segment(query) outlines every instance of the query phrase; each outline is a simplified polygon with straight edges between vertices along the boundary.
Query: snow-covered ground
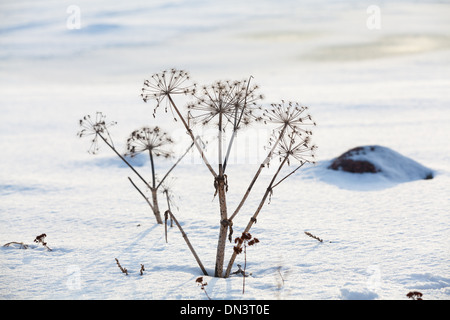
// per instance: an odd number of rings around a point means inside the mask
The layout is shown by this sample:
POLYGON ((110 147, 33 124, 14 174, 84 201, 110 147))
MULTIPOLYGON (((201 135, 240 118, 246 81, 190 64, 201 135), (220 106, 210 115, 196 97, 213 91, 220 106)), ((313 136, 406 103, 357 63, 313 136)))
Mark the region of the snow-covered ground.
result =
MULTIPOLYGON (((87 154, 88 141, 76 137, 80 117, 100 111, 119 123, 110 129, 116 144, 122 151, 127 134, 143 125, 160 125, 176 139, 187 139, 183 128, 161 112, 154 120, 151 107, 139 98, 142 82, 152 74, 171 67, 186 69, 201 84, 220 79, 247 79, 251 74, 265 96, 265 103, 293 100, 308 105, 315 120, 314 141, 318 146, 318 165, 301 170, 278 186, 250 232, 261 241, 247 252, 247 272, 251 272, 242 295, 242 278, 235 276, 225 279, 204 276, 211 299, 406 299, 408 291, 421 291, 424 299, 450 299, 450 143, 450 5, 440 1, 342 1, 158 1, 129 1, 117 3, 102 1, 7 1, 0 3, 0 148, 2 152, 0 171, 0 245, 13 241, 29 244, 31 248, 0 247, 0 299, 207 299, 194 280, 202 274, 177 229, 170 229, 166 244, 163 225, 156 225, 148 206, 126 178, 134 175, 104 145, 97 156, 87 154), (434 171, 433 180, 400 181, 326 170, 329 161, 351 148, 366 145, 384 146, 434 171), (32 240, 44 232, 50 252, 32 240), (114 258, 130 271, 128 277, 121 273, 114 258), (305 235, 306 231, 323 239, 323 243, 305 235), (140 264, 146 266, 143 276, 139 274, 140 264)), ((173 171, 176 214, 209 273, 213 273, 218 231, 219 213, 211 176, 194 152, 173 171)), ((228 175, 228 207, 235 207, 251 179, 263 152, 267 130, 248 130, 238 139, 238 153, 232 154, 228 175)), ((242 231, 263 194, 270 175, 266 170, 245 206, 234 222, 235 236, 242 231)), ((172 163, 160 161, 157 170, 162 173, 172 163)), ((148 162, 138 167, 150 177, 148 162)), ((228 244, 226 262, 233 249, 228 244)))

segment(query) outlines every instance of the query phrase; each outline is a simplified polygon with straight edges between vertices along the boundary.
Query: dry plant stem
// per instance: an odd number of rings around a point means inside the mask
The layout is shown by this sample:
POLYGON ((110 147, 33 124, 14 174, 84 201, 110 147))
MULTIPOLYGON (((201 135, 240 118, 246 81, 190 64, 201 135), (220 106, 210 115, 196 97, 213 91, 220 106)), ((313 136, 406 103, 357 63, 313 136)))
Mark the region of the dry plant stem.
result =
POLYGON ((152 185, 153 187, 149 190, 151 190, 153 206, 154 213, 158 224, 163 224, 159 208, 158 201, 156 183, 156 179, 154 165, 153 155, 151 150, 149 150, 149 156, 151 165, 152 175, 152 185))
MULTIPOLYGON (((272 179, 257 209, 251 218, 247 226, 243 232, 244 233, 248 233, 255 222, 257 217, 261 210, 267 198, 272 191, 275 180, 284 165, 287 161, 289 156, 285 156, 283 160, 279 166, 272 179)), ((236 251, 233 251, 232 257, 230 258, 225 275, 225 278, 229 277, 230 273, 231 273, 231 269, 237 256, 236 251)), ((237 247, 240 248, 242 244, 238 244, 237 247)))
POLYGON ((284 177, 274 185, 273 186, 272 188, 275 188, 277 186, 286 179, 293 174, 303 166, 306 162, 303 162, 292 171, 284 177))
POLYGON ((216 255, 215 273, 215 277, 222 277, 226 243, 228 228, 226 196, 225 185, 225 179, 223 170, 222 159, 222 114, 219 114, 219 124, 218 128, 219 138, 219 153, 219 176, 216 178, 217 182, 217 190, 219 198, 220 214, 220 225, 219 236, 216 255))
POLYGON ((320 238, 310 233, 305 231, 304 233, 308 236, 317 240, 320 242, 322 242, 324 241, 320 238))
MULTIPOLYGON (((192 140, 199 152, 205 164, 213 175, 216 180, 217 178, 217 191, 219 196, 219 200, 221 220, 218 244, 216 257, 215 276, 218 277, 222 277, 224 260, 226 240, 227 236, 228 225, 222 222, 227 221, 227 210, 225 192, 225 182, 223 174, 223 170, 220 159, 219 172, 219 177, 211 166, 203 152, 202 148, 201 148, 188 125, 178 109, 170 95, 167 96, 172 106, 175 110, 185 127, 192 140)), ((221 134, 219 133, 219 145, 221 149, 221 134)), ((219 128, 220 133, 222 131, 221 124, 221 119, 220 121, 219 128)), ((219 153, 221 158, 221 150, 219 153)))
MULTIPOLYGON (((142 180, 147 187, 151 190, 153 189, 148 183, 134 168, 106 139, 100 134, 98 134, 101 138, 116 154, 124 163, 128 165, 131 170, 142 180)), ((162 224, 162 219, 158 209, 157 211, 156 208, 147 201, 152 209, 155 215, 158 224, 162 224)), ((132 182, 130 178, 129 178, 133 185, 137 188, 135 184, 132 182)), ((143 197, 147 199, 145 196, 143 197)))
POLYGON ((201 147, 198 143, 197 140, 186 122, 184 118, 179 111, 173 100, 169 94, 168 96, 167 96, 172 106, 175 110, 181 120, 187 131, 192 140, 200 154, 202 159, 207 167, 214 177, 217 177, 217 174, 212 167, 206 157, 201 147))
POLYGON ((154 166, 153 155, 151 150, 149 150, 149 157, 151 166, 152 176, 152 187, 155 188, 156 188, 156 182, 155 171, 154 166))
MULTIPOLYGON (((151 191, 152 189, 152 197, 153 195, 153 188, 149 184, 134 168, 107 140, 100 134, 98 134, 102 139, 116 154, 123 162, 129 166, 132 170, 145 184, 151 191)), ((158 224, 163 224, 162 219, 160 214, 159 209, 157 206, 157 199, 156 201, 156 205, 151 205, 147 198, 144 196, 145 199, 147 199, 147 202, 150 206, 155 215, 156 220, 158 224)), ((129 179, 135 187, 139 190, 133 182, 132 182, 130 178, 129 179)), ((154 204, 155 204, 155 197, 153 197, 154 204)), ((139 191, 141 194, 143 193, 139 191)), ((156 194, 156 189, 155 192, 156 194)))
MULTIPOLYGON (((157 211, 159 213, 159 209, 157 210, 155 208, 145 195, 136 185, 129 176, 128 178, 129 180, 136 189, 139 192, 149 205, 155 215, 156 221, 157 219, 158 224, 162 224, 163 223, 160 215, 161 214, 157 215, 156 214, 157 211)), ((152 188, 151 190, 153 199, 153 203, 157 205, 157 199, 156 192, 157 190, 152 188)))
POLYGON ((120 264, 118 259, 116 257, 115 259, 117 264, 120 270, 127 275, 128 275, 128 273, 127 269, 122 267, 120 264))
MULTIPOLYGON (((226 202, 225 181, 223 174, 217 178, 217 189, 219 197, 219 201, 221 221, 220 226, 219 237, 216 256, 215 277, 222 277, 225 251, 226 242, 229 223, 227 219, 227 206, 226 202)), ((223 170, 220 168, 221 172, 223 170)))
POLYGON ((244 261, 243 278, 243 285, 242 294, 246 293, 245 292, 245 286, 246 270, 246 260, 247 262, 246 255, 246 249, 247 247, 245 243, 244 244, 244 261))
POLYGON ((171 217, 179 229, 184 239, 190 250, 197 262, 204 275, 206 275, 207 277, 208 274, 201 261, 195 251, 188 238, 186 234, 181 226, 178 221, 172 213, 173 212, 168 211, 168 213, 171 217))
POLYGON ((154 213, 154 211, 153 206, 148 199, 144 194, 136 185, 129 176, 128 178, 129 180, 132 184, 143 197, 149 205, 151 208, 154 213))
POLYGON ((116 154, 124 163, 128 165, 131 170, 140 178, 149 189, 151 189, 151 187, 148 183, 134 168, 110 143, 99 133, 98 134, 101 138, 116 154))
POLYGON ((251 75, 247 84, 245 99, 243 107, 240 114, 239 118, 239 120, 237 116, 238 112, 238 108, 236 108, 234 120, 233 131, 227 150, 223 165, 223 171, 225 172, 227 164, 233 143, 235 138, 237 134, 237 131, 239 127, 241 121, 244 114, 244 109, 246 108, 247 104, 247 100, 248 92, 250 84, 250 80, 254 77, 252 76, 251 75))
POLYGON ((20 245, 20 248, 23 249, 28 249, 28 245, 27 245, 22 242, 16 242, 12 241, 14 242, 10 242, 3 245, 3 247, 8 247, 12 244, 16 244, 20 245))
MULTIPOLYGON (((168 213, 171 212, 170 202, 169 195, 166 189, 164 192, 166 194, 166 198, 168 207, 168 209, 165 214, 165 237, 166 243, 168 242, 167 239, 167 225, 168 213)), ((170 220, 173 221, 173 219, 170 220)))
POLYGON ((153 206, 153 210, 158 224, 163 224, 160 212, 158 203, 157 190, 156 188, 152 188, 151 190, 153 206))
POLYGON ((167 177, 171 172, 179 163, 184 157, 191 149, 194 145, 194 141, 187 149, 185 152, 176 162, 168 171, 158 184, 156 187, 158 189, 165 180, 167 177))
MULTIPOLYGON (((161 185, 170 173, 179 163, 189 151, 192 147, 193 143, 191 145, 186 151, 177 161, 168 171, 163 178, 154 189, 152 187, 151 190, 152 194, 152 198, 154 205, 153 205, 143 193, 129 177, 128 178, 132 184, 137 190, 144 198, 154 213, 156 212, 156 211, 160 213, 157 197, 157 191, 161 185)), ((158 222, 158 216, 155 214, 155 218, 156 218, 158 222)), ((146 183, 149 188, 150 186, 146 183)), ((169 209, 170 211, 170 207, 169 205, 169 209)))
POLYGON ((269 162, 273 154, 275 149, 283 136, 285 133, 287 126, 286 124, 281 131, 279 136, 277 140, 274 144, 272 148, 269 152, 264 160, 261 164, 258 170, 254 176, 247 190, 238 206, 228 220, 232 221, 239 212, 249 195, 252 189, 262 170, 269 162))

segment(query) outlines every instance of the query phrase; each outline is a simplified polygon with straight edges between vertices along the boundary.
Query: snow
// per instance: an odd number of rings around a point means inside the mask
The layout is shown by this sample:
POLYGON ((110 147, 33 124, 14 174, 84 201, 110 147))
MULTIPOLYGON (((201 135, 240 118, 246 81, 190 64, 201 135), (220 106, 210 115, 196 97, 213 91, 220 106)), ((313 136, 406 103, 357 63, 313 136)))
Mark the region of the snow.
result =
MULTIPOLYGON (((30 248, 0 247, 0 299, 146 299, 201 300, 207 298, 195 281, 202 274, 176 227, 169 230, 166 244, 163 226, 157 225, 146 203, 126 179, 134 174, 103 144, 98 155, 87 155, 88 141, 76 137, 80 117, 100 111, 119 123, 110 130, 115 142, 122 151, 128 133, 144 125, 161 125, 178 141, 186 141, 185 129, 161 112, 153 119, 151 106, 143 103, 139 96, 143 81, 153 73, 173 67, 186 69, 201 84, 220 79, 247 79, 251 74, 265 96, 265 103, 293 100, 308 105, 317 125, 313 139, 318 146, 318 165, 302 169, 278 186, 250 232, 261 241, 248 249, 245 294, 242 294, 242 276, 225 279, 204 276, 211 299, 291 300, 300 299, 332 300, 347 299, 382 300, 395 299, 406 300, 408 291, 421 291, 425 300, 447 300, 450 296, 450 191, 450 125, 450 38, 449 5, 438 1, 417 2, 413 1, 380 2, 381 29, 367 28, 369 2, 259 1, 130 1, 112 4, 103 0, 76 2, 80 12, 80 29, 67 28, 69 1, 3 1, 0 5, 0 148, 3 154, 0 169, 0 245, 15 241, 30 244, 30 248), (328 162, 352 147, 376 145, 390 149, 396 156, 391 175, 356 175, 326 169, 328 162), (421 169, 417 163, 433 171, 434 179, 414 179, 421 169), (50 251, 32 241, 44 232, 50 251), (129 272, 128 277, 119 270, 115 257, 129 272), (321 238, 323 243, 306 235, 305 231, 321 238), (144 275, 139 274, 140 264, 145 266, 144 275)), ((219 221, 218 200, 214 196, 213 179, 195 152, 191 154, 173 171, 176 215, 209 273, 213 273, 219 221)), ((238 136, 238 144, 228 170, 228 207, 236 208, 263 156, 268 128, 254 128, 238 136)), ((240 234, 261 199, 274 165, 265 170, 246 205, 234 221, 234 236, 240 234)), ((138 169, 150 176, 148 162, 137 159, 138 169)), ((157 171, 164 172, 172 162, 159 161, 157 171)), ((227 244, 226 263, 234 245, 227 244)), ((209 143, 207 152, 214 153, 213 142, 209 143)), ((380 153, 379 161, 386 159, 385 153, 380 153)), ((179 153, 187 147, 181 143, 179 153)), ((242 264, 242 255, 235 262, 242 264)))

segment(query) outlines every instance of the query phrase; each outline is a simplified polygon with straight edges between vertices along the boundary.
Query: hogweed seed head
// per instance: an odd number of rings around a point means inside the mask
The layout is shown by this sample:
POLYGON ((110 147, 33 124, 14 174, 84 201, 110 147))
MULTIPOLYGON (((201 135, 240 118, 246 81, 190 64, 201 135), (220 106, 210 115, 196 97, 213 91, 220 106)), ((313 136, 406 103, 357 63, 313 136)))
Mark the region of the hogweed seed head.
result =
POLYGON ((146 151, 150 151, 153 155, 157 156, 161 156, 167 158, 172 155, 172 151, 167 149, 166 148, 175 142, 170 138, 166 132, 161 131, 159 127, 144 127, 133 131, 130 136, 127 140, 127 155, 133 157, 140 153, 146 151))
POLYGON ((311 139, 309 135, 305 135, 300 133, 296 131, 291 132, 286 134, 282 137, 278 146, 275 152, 277 154, 280 156, 280 161, 286 157, 289 165, 291 157, 301 163, 315 163, 315 155, 314 153, 317 148, 317 146, 311 143, 311 139))
POLYGON ((312 134, 312 131, 306 129, 305 126, 315 126, 316 124, 312 119, 310 115, 305 113, 309 107, 303 106, 296 102, 285 102, 283 99, 282 102, 278 104, 271 104, 270 108, 265 111, 263 115, 265 123, 269 122, 277 125, 277 128, 280 129, 285 127, 289 127, 292 131, 303 132, 307 134, 312 134))
POLYGON ((150 79, 144 81, 141 96, 144 101, 152 100, 156 100, 156 106, 154 109, 153 116, 155 116, 156 110, 165 102, 165 111, 172 110, 172 107, 169 98, 172 95, 177 95, 184 94, 182 95, 194 94, 196 90, 196 84, 190 82, 190 77, 189 73, 183 70, 171 69, 152 75, 150 79))
POLYGON ((117 123, 113 121, 108 123, 107 124, 105 120, 106 116, 101 112, 97 112, 94 120, 89 114, 85 116, 79 120, 79 124, 82 129, 76 135, 81 138, 88 136, 93 136, 90 147, 88 151, 90 153, 95 154, 99 151, 98 138, 100 136, 113 146, 113 142, 109 133, 108 128, 117 123))
POLYGON ((190 113, 190 119, 195 123, 199 123, 203 125, 207 125, 220 114, 225 124, 230 122, 236 131, 240 125, 248 125, 251 121, 260 119, 254 113, 257 109, 257 102, 264 97, 260 94, 256 94, 259 87, 255 85, 251 86, 247 80, 241 81, 215 81, 212 85, 202 87, 199 93, 194 95, 197 99, 188 105, 188 109, 190 113))

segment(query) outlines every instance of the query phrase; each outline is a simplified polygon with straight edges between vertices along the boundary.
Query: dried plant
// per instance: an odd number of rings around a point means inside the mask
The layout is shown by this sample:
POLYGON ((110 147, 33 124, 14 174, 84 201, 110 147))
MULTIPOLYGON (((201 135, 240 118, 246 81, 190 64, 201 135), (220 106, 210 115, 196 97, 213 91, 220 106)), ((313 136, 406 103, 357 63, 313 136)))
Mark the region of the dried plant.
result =
MULTIPOLYGON (((152 180, 152 184, 150 189, 152 197, 152 205, 155 216, 160 217, 160 213, 157 194, 158 188, 160 184, 156 185, 156 175, 155 170, 154 157, 160 157, 169 158, 174 153, 168 149, 174 142, 166 132, 161 131, 159 127, 143 127, 143 128, 133 131, 127 141, 127 151, 126 155, 133 157, 144 152, 148 152, 151 168, 152 180)), ((158 219, 158 224, 160 221, 158 217, 158 219)))
POLYGON ((19 248, 22 249, 28 249, 29 247, 30 246, 22 242, 16 242, 12 241, 14 242, 10 242, 3 245, 3 247, 9 247, 14 244, 19 245, 19 248))
MULTIPOLYGON (((257 218, 268 197, 272 196, 274 188, 275 188, 307 163, 311 162, 314 157, 314 152, 317 146, 309 145, 309 136, 306 136, 297 131, 289 131, 293 129, 291 128, 284 133, 289 137, 289 144, 278 143, 278 147, 275 151, 280 157, 280 163, 271 180, 256 210, 250 219, 243 233, 248 233, 253 225, 257 220, 257 218), (278 176, 285 164, 290 164, 290 157, 299 162, 299 163, 295 168, 283 177, 277 180, 278 176)), ((225 277, 229 276, 237 254, 239 253, 239 247, 243 244, 237 243, 237 249, 234 249, 226 270, 225 277)), ((234 218, 237 213, 236 211, 231 218, 234 218)), ((249 190, 253 185, 254 181, 253 180, 249 190)), ((274 150, 275 145, 270 151, 274 150)), ((245 198, 248 195, 244 195, 245 198)), ((283 139, 278 140, 282 141, 283 139)))
POLYGON ((169 146, 175 142, 169 137, 168 133, 164 132, 158 127, 144 127, 137 130, 133 131, 127 141, 127 155, 134 157, 140 153, 147 152, 150 154, 150 159, 153 156, 168 158, 174 153, 170 150, 165 148, 169 146))
POLYGON ((422 298, 423 294, 421 292, 417 291, 413 291, 409 292, 406 296, 410 299, 415 300, 423 300, 422 298))
POLYGON ((309 109, 307 106, 303 106, 296 102, 287 102, 281 99, 281 103, 271 104, 271 108, 266 109, 264 113, 264 118, 265 123, 270 123, 275 124, 277 129, 281 130, 287 125, 292 131, 297 132, 303 132, 307 134, 312 134, 312 131, 303 127, 308 126, 315 126, 316 124, 312 119, 311 115, 304 113, 309 109))
POLYGON ((183 238, 198 264, 204 275, 208 275, 208 274, 200 259, 190 241, 187 235, 184 231, 182 227, 171 211, 167 210, 165 214, 171 217, 177 226, 181 233, 183 238))
POLYGON ((80 138, 93 136, 90 147, 88 151, 90 153, 95 154, 99 151, 98 139, 99 137, 108 144, 114 147, 111 137, 109 133, 108 128, 117 123, 113 122, 106 123, 105 119, 105 115, 101 112, 97 112, 94 119, 89 115, 83 117, 79 122, 82 129, 77 134, 80 138))
MULTIPOLYGON (((214 119, 221 121, 217 118, 223 117, 222 122, 224 128, 227 123, 232 124, 237 130, 242 123, 247 125, 253 120, 258 119, 254 114, 254 109, 258 107, 257 102, 264 97, 256 92, 259 88, 257 85, 251 86, 248 80, 241 81, 217 81, 211 85, 202 87, 199 95, 193 95, 197 98, 187 106, 190 115, 189 120, 202 125, 208 125, 214 119)), ((219 123, 214 124, 219 126, 219 123)))
MULTIPOLYGON (((36 238, 32 241, 38 244, 40 244, 44 247, 49 251, 52 251, 52 249, 48 246, 46 241, 45 240, 45 239, 47 235, 44 233, 43 233, 39 235, 35 237, 36 238)), ((27 249, 31 246, 22 242, 16 242, 12 241, 14 242, 10 242, 3 245, 5 247, 9 247, 14 244, 19 245, 19 248, 22 249, 27 249)))
POLYGON ((239 264, 237 264, 238 270, 235 271, 231 274, 242 275, 243 277, 247 277, 248 276, 242 268, 243 267, 239 264))
POLYGON ((119 261, 116 257, 115 260, 119 268, 122 272, 123 273, 127 275, 128 275, 128 271, 125 267, 124 269, 119 262, 119 261))
MULTIPOLYGON (((190 77, 189 73, 183 70, 171 69, 152 75, 150 79, 144 81, 141 95, 144 101, 152 100, 156 100, 156 106, 154 109, 153 115, 155 118, 155 113, 162 103, 165 103, 165 111, 172 110, 173 113, 171 100, 173 95, 180 95, 194 94, 196 90, 196 85, 190 82, 190 77)), ((174 118, 176 120, 175 115, 174 118)))
MULTIPOLYGON (((225 273, 224 268, 225 247, 227 237, 231 242, 233 231, 233 221, 247 200, 263 169, 268 167, 275 155, 281 160, 258 206, 254 212, 242 234, 247 235, 266 202, 272 196, 274 188, 298 170, 306 163, 314 163, 314 151, 316 147, 311 142, 311 128, 315 123, 307 112, 308 108, 297 103, 284 101, 264 107, 259 104, 263 97, 259 92, 259 87, 253 84, 253 77, 240 81, 218 81, 198 89, 196 84, 192 82, 188 73, 183 70, 172 69, 154 75, 144 82, 141 95, 144 102, 154 101, 153 118, 162 105, 166 113, 171 112, 175 120, 181 122, 192 141, 188 149, 161 179, 157 181, 154 162, 156 157, 169 157, 173 155, 169 147, 173 144, 172 139, 158 127, 146 127, 133 131, 127 141, 127 154, 121 155, 115 147, 108 130, 115 122, 107 123, 102 113, 97 113, 94 119, 88 116, 80 120, 81 131, 77 134, 81 137, 92 137, 89 151, 96 154, 101 140, 108 146, 130 167, 152 193, 151 201, 129 177, 132 184, 145 199, 153 211, 158 223, 162 224, 157 197, 159 188, 170 173, 189 150, 195 146, 201 157, 203 162, 213 176, 214 195, 218 198, 220 221, 214 273, 216 277, 228 277, 237 254, 242 248, 256 243, 256 239, 247 239, 240 237, 243 241, 237 241, 225 273), (228 177, 226 173, 227 165, 237 134, 242 128, 252 125, 256 122, 262 122, 273 127, 273 133, 268 145, 268 153, 259 166, 239 204, 229 217, 228 213, 227 194, 229 190, 228 177), (208 160, 200 137, 193 131, 206 126, 213 126, 217 131, 217 166, 215 169, 208 160), (152 177, 149 183, 125 158, 144 152, 149 154, 152 177), (174 99, 175 95, 189 97, 190 102, 184 104, 185 109, 180 109, 174 99), (285 166, 289 167, 293 162, 297 163, 296 167, 285 172, 285 166)), ((168 208, 164 217, 167 242, 167 222, 169 218, 176 224, 204 274, 207 275, 206 271, 182 228, 173 214, 170 205, 169 193, 164 187, 162 192, 166 197, 168 208)))
POLYGON ((322 241, 324 240, 314 235, 309 232, 305 231, 304 233, 308 236, 317 240, 320 242, 324 242, 322 241))
POLYGON ((140 274, 142 277, 144 270, 145 272, 145 268, 143 264, 140 264, 141 268, 140 269, 140 274))
POLYGON ((48 251, 52 251, 52 249, 48 247, 46 241, 45 243, 45 239, 47 235, 44 232, 43 234, 36 236, 36 238, 34 240, 35 243, 41 243, 48 251))
POLYGON ((196 280, 197 285, 200 286, 201 289, 205 294, 208 299, 211 300, 211 299, 208 294, 205 287, 207 286, 207 281, 206 283, 203 279, 203 277, 198 277, 196 280))
POLYGON ((195 84, 191 84, 189 75, 184 71, 172 70, 153 75, 150 79, 145 81, 142 90, 142 95, 144 102, 155 100, 156 104, 153 115, 162 102, 166 103, 166 113, 170 109, 176 120, 180 120, 214 179, 214 195, 218 195, 220 218, 219 239, 217 247, 215 271, 215 277, 228 277, 240 244, 231 258, 224 276, 223 271, 224 259, 227 234, 230 241, 233 230, 233 220, 246 201, 263 168, 268 166, 274 155, 278 155, 281 163, 266 191, 261 202, 244 232, 248 233, 268 196, 272 194, 274 188, 306 163, 314 162, 314 152, 315 146, 311 144, 310 137, 312 133, 309 127, 316 124, 307 112, 308 108, 292 102, 275 104, 266 109, 258 105, 263 96, 258 93, 259 87, 250 83, 252 78, 242 81, 217 81, 208 86, 203 86, 199 90, 195 84), (263 121, 267 124, 274 125, 273 136, 269 143, 269 151, 266 157, 259 167, 242 199, 232 215, 228 216, 226 194, 228 190, 228 177, 225 173, 232 146, 238 131, 245 126, 251 125, 255 121, 263 121), (193 131, 194 125, 205 126, 212 125, 216 127, 218 146, 217 151, 218 167, 216 171, 208 160, 202 147, 193 131), (189 95, 193 100, 186 104, 187 112, 182 111, 174 101, 173 95, 189 95), (285 164, 289 165, 294 160, 300 163, 295 169, 281 179, 276 180, 282 168, 285 164), (224 136, 227 132, 231 136, 227 147, 223 146, 224 136))
POLYGON ((246 251, 248 246, 252 246, 258 243, 260 243, 259 242, 258 238, 253 237, 250 233, 246 232, 243 232, 241 236, 236 238, 235 239, 236 246, 233 247, 234 252, 236 255, 240 254, 244 251, 244 269, 243 269, 241 274, 243 275, 243 288, 242 292, 244 295, 245 291, 245 278, 247 277, 246 270, 247 260, 247 256, 246 251))
POLYGON ((96 154, 99 148, 98 143, 99 138, 108 146, 113 150, 116 155, 133 171, 148 188, 151 192, 152 201, 150 202, 144 194, 130 178, 128 178, 132 184, 146 200, 154 214, 158 224, 163 224, 158 204, 158 197, 157 195, 158 189, 170 173, 188 152, 192 147, 188 148, 185 152, 168 171, 161 180, 157 184, 155 170, 154 157, 162 157, 167 158, 171 157, 173 153, 169 148, 174 142, 167 133, 162 131, 159 127, 143 127, 132 132, 127 140, 127 151, 123 156, 115 147, 108 129, 112 125, 117 123, 113 121, 106 125, 105 117, 101 112, 97 112, 95 119, 88 115, 82 118, 78 124, 83 128, 78 133, 78 137, 94 136, 88 152, 96 154), (151 184, 146 180, 126 158, 135 156, 144 152, 148 152, 151 166, 152 180, 151 184))

